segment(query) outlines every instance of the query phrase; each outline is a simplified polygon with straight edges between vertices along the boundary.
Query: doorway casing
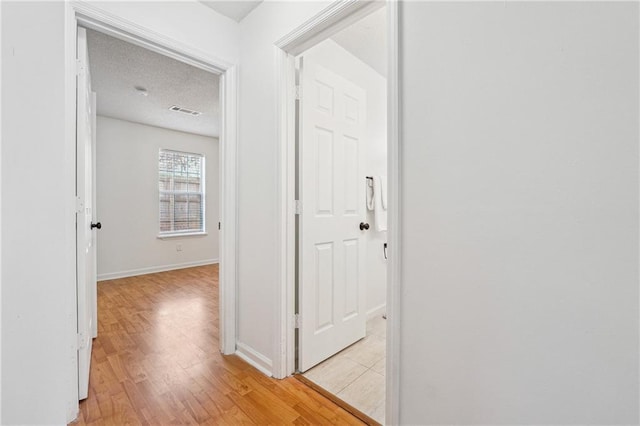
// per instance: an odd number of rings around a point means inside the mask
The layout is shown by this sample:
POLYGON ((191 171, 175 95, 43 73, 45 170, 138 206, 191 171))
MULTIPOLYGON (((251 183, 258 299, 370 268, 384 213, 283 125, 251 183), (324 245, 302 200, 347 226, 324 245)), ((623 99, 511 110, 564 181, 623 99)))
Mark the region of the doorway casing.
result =
POLYGON ((295 372, 295 312, 296 230, 295 226, 296 114, 295 107, 296 85, 295 57, 315 45, 383 6, 387 6, 388 67, 387 88, 387 134, 389 206, 388 213, 388 238, 387 319, 386 404, 386 424, 399 424, 399 366, 400 311, 399 307, 400 277, 400 190, 399 181, 400 159, 399 109, 398 28, 398 5, 397 1, 338 0, 279 40, 275 42, 277 59, 278 127, 279 153, 278 157, 279 183, 279 237, 278 246, 280 250, 279 285, 275 300, 276 312, 274 328, 276 352, 273 359, 273 375, 277 378, 283 378, 295 372))
MULTIPOLYGON (((67 3, 65 30, 66 95, 65 108, 67 139, 65 145, 66 157, 71 163, 66 166, 75 172, 75 155, 76 101, 75 88, 76 66, 76 42, 78 26, 95 30, 142 47, 215 74, 220 76, 220 108, 221 112, 220 147, 220 215, 221 227, 220 232, 219 275, 220 327, 219 349, 224 354, 233 354, 236 348, 236 318, 237 234, 237 85, 238 71, 236 65, 215 57, 183 43, 106 12, 87 2, 67 3)), ((69 422, 76 418, 78 411, 77 385, 75 394, 70 390, 66 417, 69 422)), ((75 211, 75 194, 69 194, 68 205, 70 210, 75 211)), ((77 318, 70 318, 69 326, 76 334, 77 318)), ((77 365, 77 361, 73 370, 76 374, 71 380, 77 384, 77 365)), ((74 282, 72 296, 75 304, 76 297, 74 282)), ((75 233, 71 238, 75 240, 75 233)))

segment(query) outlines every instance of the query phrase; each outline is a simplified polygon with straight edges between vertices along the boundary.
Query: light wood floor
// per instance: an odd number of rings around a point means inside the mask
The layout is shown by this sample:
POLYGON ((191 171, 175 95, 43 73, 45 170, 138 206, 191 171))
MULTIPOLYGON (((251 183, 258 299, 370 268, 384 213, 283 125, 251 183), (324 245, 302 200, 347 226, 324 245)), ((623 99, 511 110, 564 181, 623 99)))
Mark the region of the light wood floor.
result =
POLYGON ((89 398, 80 404, 80 416, 74 424, 148 424, 153 425, 176 424, 346 424, 361 425, 361 421, 295 379, 276 380, 265 376, 235 356, 222 356, 218 350, 218 267, 214 265, 102 282, 98 284, 99 333, 94 341, 90 377, 89 398))

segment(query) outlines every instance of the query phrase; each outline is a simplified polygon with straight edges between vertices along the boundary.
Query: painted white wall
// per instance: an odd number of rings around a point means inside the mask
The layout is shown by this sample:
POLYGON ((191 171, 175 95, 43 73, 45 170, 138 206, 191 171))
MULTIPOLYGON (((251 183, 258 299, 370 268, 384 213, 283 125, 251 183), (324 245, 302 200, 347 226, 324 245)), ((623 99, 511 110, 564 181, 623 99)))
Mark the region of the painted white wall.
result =
POLYGON ((218 139, 160 128, 102 116, 97 116, 97 153, 96 157, 97 189, 96 216, 103 226, 97 234, 98 279, 101 280, 218 262, 219 234, 217 225, 219 220, 219 146, 218 139), (205 212, 206 236, 190 236, 159 239, 158 174, 158 154, 160 149, 169 149, 205 155, 205 212), (177 245, 181 246, 182 251, 177 251, 177 245))
MULTIPOLYGON (((0 190, 0 332, 2 328, 2 270, 1 266, 2 262, 2 240, 1 236, 2 228, 2 223, 1 219, 2 215, 2 195, 0 190)), ((2 188, 2 158, 1 154, 2 140, 2 102, 0 101, 0 188, 2 188)), ((0 100, 2 99, 2 75, 1 56, 0 59, 0 100)), ((2 339, 0 334, 0 374, 2 370, 2 339)), ((2 405, 0 402, 0 424, 2 417, 2 405)), ((0 49, 2 45, 2 32, 0 29, 0 49)), ((2 9, 0 6, 0 24, 2 21, 2 9)), ((0 401, 2 401, 2 386, 0 386, 0 401)))
MULTIPOLYGON (((332 71, 366 90, 367 100, 366 153, 365 176, 386 175, 387 171, 386 79, 372 68, 329 38, 305 52, 303 57, 332 71)), ((386 302, 386 282, 387 278, 386 263, 383 253, 383 245, 386 241, 386 232, 376 232, 374 224, 374 216, 371 211, 367 211, 367 221, 371 226, 370 230, 365 234, 367 251, 366 262, 366 310, 369 315, 380 314, 384 313, 386 302)))
POLYGON ((181 1, 95 1, 90 3, 105 12, 134 23, 174 40, 187 44, 193 48, 231 63, 237 63, 239 55, 239 26, 237 22, 213 10, 194 0, 183 0, 181 1))
POLYGON ((274 331, 276 327, 275 308, 280 303, 278 266, 280 261, 279 254, 274 245, 278 241, 279 201, 278 173, 279 143, 276 126, 278 122, 276 83, 276 41, 322 10, 330 2, 263 2, 240 23, 240 44, 239 109, 238 184, 239 231, 238 242, 238 346, 245 355, 264 370, 271 370, 275 347, 274 331))
POLYGON ((402 424, 639 424, 638 154, 639 114, 639 12, 637 3, 550 2, 468 3, 402 2, 401 7, 401 109, 402 263, 400 377, 400 420, 402 424))
MULTIPOLYGON (((73 126, 65 120, 65 114, 73 114, 68 109, 75 94, 74 79, 66 76, 65 50, 74 44, 65 23, 69 5, 62 2, 0 2, 2 41, 2 187, 2 271, 2 392, 2 424, 66 424, 68 412, 77 412, 77 402, 69 398, 77 389, 75 359, 75 266, 74 169, 62 166, 73 163, 73 126)), ((203 5, 188 3, 144 2, 144 8, 140 3, 114 2, 101 5, 106 9, 137 24, 204 51, 208 55, 236 63, 238 55, 238 27, 203 5)))
POLYGON ((74 170, 64 170, 60 166, 66 162, 65 143, 64 7, 62 3, 20 3, 2 2, 2 49, 2 188, 2 247, 2 358, 1 384, 2 390, 2 424, 65 424, 69 393, 77 370, 71 360, 75 335, 72 329, 75 312, 74 238, 75 220, 70 202, 74 187, 74 170))

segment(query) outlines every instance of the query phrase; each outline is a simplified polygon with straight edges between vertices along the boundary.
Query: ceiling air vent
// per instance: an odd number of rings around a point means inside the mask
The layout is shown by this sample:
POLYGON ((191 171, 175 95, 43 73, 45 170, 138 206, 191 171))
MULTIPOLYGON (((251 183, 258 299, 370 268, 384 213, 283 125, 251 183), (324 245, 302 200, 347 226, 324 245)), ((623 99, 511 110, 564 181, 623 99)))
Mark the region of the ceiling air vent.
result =
POLYGON ((198 116, 202 114, 202 112, 196 111, 185 108, 178 106, 174 105, 169 108, 169 110, 176 112, 178 112, 193 116, 198 116))

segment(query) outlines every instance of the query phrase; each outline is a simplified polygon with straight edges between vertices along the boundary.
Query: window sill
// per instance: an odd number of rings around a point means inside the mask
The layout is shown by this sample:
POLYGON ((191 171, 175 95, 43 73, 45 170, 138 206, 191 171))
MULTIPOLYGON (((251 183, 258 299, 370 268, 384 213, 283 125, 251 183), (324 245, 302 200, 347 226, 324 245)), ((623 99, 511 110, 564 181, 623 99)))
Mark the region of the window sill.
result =
POLYGON ((167 239, 172 239, 184 237, 195 237, 206 236, 209 234, 206 232, 191 232, 189 233, 174 233, 162 234, 158 234, 157 238, 162 240, 167 239))

